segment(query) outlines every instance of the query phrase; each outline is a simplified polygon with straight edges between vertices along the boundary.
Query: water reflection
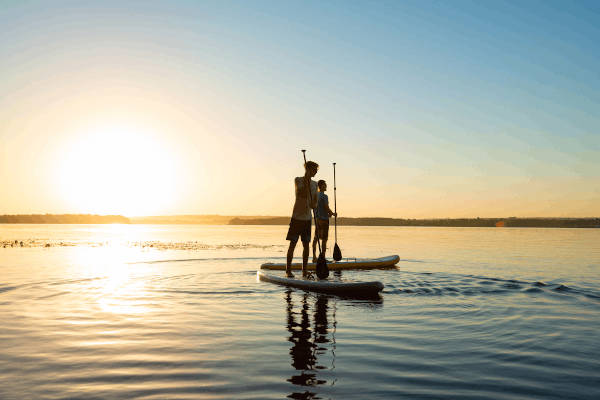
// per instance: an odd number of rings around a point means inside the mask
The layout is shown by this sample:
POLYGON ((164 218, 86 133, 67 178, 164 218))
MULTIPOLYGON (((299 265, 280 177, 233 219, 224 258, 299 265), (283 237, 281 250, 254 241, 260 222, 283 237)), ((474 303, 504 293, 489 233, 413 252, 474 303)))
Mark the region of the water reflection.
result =
MULTIPOLYGON (((291 357, 291 365, 297 371, 287 381, 298 386, 298 390, 286 397, 294 399, 320 399, 316 392, 318 387, 335 385, 337 378, 331 378, 332 372, 335 368, 336 350, 336 332, 338 324, 337 317, 338 301, 349 307, 366 308, 370 310, 381 308, 383 303, 382 297, 378 294, 365 297, 352 297, 348 298, 320 293, 313 293, 289 289, 285 291, 287 319, 288 340, 291 344, 289 353, 291 357), (330 377, 328 383, 326 376, 330 377)), ((335 271, 331 278, 341 280, 341 271, 335 271)))
MULTIPOLYGON (((288 339, 292 344, 290 349, 291 365, 300 373, 291 376, 288 382, 302 387, 305 391, 292 393, 287 397, 295 399, 318 399, 317 394, 309 389, 327 383, 322 377, 318 377, 316 371, 327 367, 319 363, 318 357, 328 352, 327 343, 334 342, 335 328, 337 324, 335 320, 335 311, 333 315, 333 329, 330 333, 328 318, 329 302, 329 296, 318 294, 313 306, 314 311, 311 325, 309 298, 315 298, 308 293, 303 294, 300 302, 299 311, 295 310, 292 294, 292 290, 287 290, 286 294, 287 308, 287 328, 290 334, 288 339)), ((335 358, 335 349, 332 347, 332 357, 335 358)))

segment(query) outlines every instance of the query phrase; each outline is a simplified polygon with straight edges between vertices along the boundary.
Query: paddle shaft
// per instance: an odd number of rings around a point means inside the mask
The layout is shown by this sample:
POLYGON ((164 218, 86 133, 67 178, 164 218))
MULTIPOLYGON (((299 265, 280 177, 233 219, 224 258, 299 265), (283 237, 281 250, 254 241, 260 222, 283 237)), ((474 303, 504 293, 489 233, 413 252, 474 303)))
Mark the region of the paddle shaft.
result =
POLYGON ((334 217, 335 237, 335 241, 337 244, 337 210, 336 191, 336 175, 335 168, 336 164, 334 161, 333 165, 334 173, 334 211, 335 215, 334 217))

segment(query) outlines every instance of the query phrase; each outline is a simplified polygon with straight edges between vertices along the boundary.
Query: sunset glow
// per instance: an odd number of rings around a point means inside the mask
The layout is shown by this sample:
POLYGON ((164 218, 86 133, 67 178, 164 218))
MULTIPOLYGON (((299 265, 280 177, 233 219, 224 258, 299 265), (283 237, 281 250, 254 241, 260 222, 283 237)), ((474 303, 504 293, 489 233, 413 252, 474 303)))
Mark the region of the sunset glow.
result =
POLYGON ((59 183, 59 189, 65 201, 74 210, 102 214, 119 214, 138 215, 159 213, 175 199, 179 183, 175 157, 168 152, 168 147, 163 145, 152 133, 139 131, 132 127, 123 125, 98 128, 78 135, 66 148, 62 159, 58 160, 56 173, 59 183))
POLYGON ((588 217, 600 214, 600 139, 597 112, 599 98, 597 25, 587 4, 568 5, 569 13, 552 4, 467 4, 441 3, 432 8, 416 2, 379 3, 367 6, 335 1, 325 6, 319 2, 255 4, 246 2, 149 2, 142 6, 109 0, 102 2, 9 2, 0 13, 0 74, 0 194, 0 214, 114 213, 129 216, 153 214, 289 215, 293 200, 293 177, 303 174, 301 148, 322 167, 315 178, 333 182, 332 162, 337 162, 337 196, 341 217, 441 218, 490 217, 588 217))
POLYGON ((0 387, 0 400, 17 399, 407 399, 508 400, 599 399, 600 265, 600 0, 379 0, 237 0, 0 0, 0 387))

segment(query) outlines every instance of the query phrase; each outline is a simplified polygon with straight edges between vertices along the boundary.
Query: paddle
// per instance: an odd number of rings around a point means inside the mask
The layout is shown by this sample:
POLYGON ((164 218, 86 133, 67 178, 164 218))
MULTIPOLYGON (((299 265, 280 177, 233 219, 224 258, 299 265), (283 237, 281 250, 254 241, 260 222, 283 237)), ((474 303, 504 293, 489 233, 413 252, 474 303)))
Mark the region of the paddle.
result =
POLYGON ((336 175, 335 170, 336 164, 334 161, 333 165, 334 173, 334 211, 335 215, 334 219, 335 229, 335 243, 333 253, 333 259, 336 261, 340 261, 342 258, 342 254, 340 249, 337 243, 337 213, 336 190, 336 175))
MULTIPOLYGON (((317 213, 313 212, 313 216, 315 224, 315 237, 316 237, 319 250, 319 256, 317 260, 316 269, 316 274, 319 279, 324 279, 328 277, 329 273, 326 261, 324 252, 322 252, 318 234, 316 214, 317 213)), ((311 183, 309 177, 308 184, 308 190, 309 196, 307 200, 308 202, 309 209, 311 209, 312 192, 311 183)), ((306 150, 302 150, 304 161, 306 167, 306 156, 305 154, 306 150)))

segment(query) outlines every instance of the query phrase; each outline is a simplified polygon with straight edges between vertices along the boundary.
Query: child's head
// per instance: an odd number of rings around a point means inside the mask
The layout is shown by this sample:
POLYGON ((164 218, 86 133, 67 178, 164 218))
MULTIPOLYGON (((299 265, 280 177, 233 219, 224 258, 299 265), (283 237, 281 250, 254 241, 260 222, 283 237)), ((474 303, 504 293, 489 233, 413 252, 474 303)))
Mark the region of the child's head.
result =
POLYGON ((325 192, 327 188, 327 185, 325 181, 323 180, 319 180, 318 183, 318 187, 320 192, 325 192))

